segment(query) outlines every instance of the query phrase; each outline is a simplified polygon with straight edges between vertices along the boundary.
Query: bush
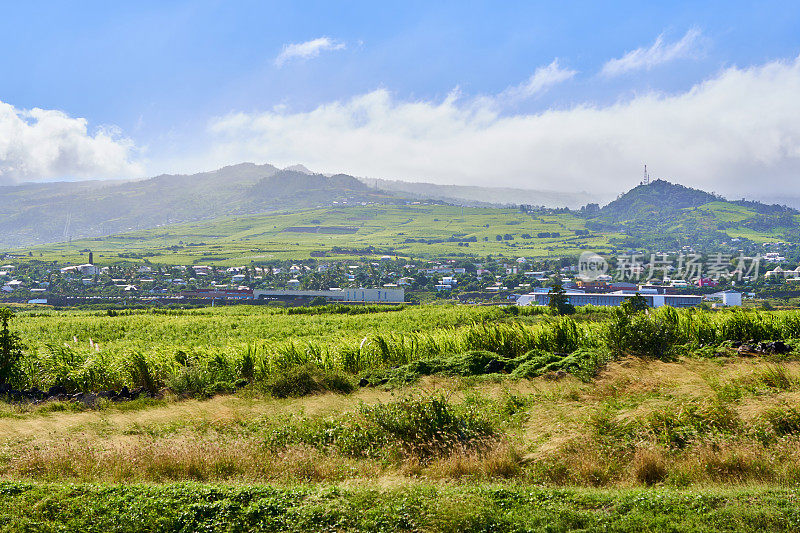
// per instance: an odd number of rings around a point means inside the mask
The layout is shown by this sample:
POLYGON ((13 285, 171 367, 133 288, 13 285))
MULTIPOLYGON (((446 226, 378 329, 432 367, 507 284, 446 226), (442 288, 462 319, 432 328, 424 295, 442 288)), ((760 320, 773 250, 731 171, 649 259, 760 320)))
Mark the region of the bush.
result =
POLYGON ((333 419, 323 420, 302 419, 293 424, 284 424, 273 431, 268 440, 270 446, 278 448, 294 445, 305 445, 320 448, 330 448, 347 456, 383 458, 391 461, 411 457, 423 461, 435 457, 445 456, 455 451, 481 450, 500 437, 491 423, 466 407, 453 405, 444 396, 434 395, 429 397, 407 397, 396 401, 368 406, 362 405, 357 412, 333 419))
POLYGON ((426 398, 405 398, 395 402, 361 407, 361 413, 365 422, 380 429, 388 442, 397 443, 406 454, 424 458, 448 453, 456 447, 465 448, 472 448, 484 446, 486 440, 495 436, 495 431, 489 422, 479 417, 473 412, 458 412, 443 396, 434 396, 426 398))
POLYGON ((683 339, 678 329, 679 316, 674 309, 668 308, 648 314, 634 311, 630 306, 621 306, 614 309, 602 332, 602 336, 608 348, 617 356, 630 355, 660 359, 667 359, 671 357, 674 346, 683 339))
POLYGON ((345 394, 351 393, 355 389, 355 385, 350 377, 344 373, 333 371, 324 371, 313 365, 309 364, 288 369, 284 373, 272 375, 264 385, 266 390, 273 396, 277 398, 300 397, 327 391, 345 394))
POLYGON ((0 307, 0 321, 1 325, 0 334, 0 384, 8 382, 15 372, 17 363, 22 356, 22 351, 23 347, 19 335, 10 331, 9 323, 13 315, 12 311, 8 308, 4 307, 0 307))
POLYGON ((196 366, 184 366, 174 373, 167 382, 167 386, 173 391, 179 395, 198 396, 206 395, 206 391, 211 386, 210 376, 200 368, 196 366))
POLYGON ((763 416, 777 435, 790 435, 800 433, 800 409, 793 407, 779 407, 768 410, 763 416))

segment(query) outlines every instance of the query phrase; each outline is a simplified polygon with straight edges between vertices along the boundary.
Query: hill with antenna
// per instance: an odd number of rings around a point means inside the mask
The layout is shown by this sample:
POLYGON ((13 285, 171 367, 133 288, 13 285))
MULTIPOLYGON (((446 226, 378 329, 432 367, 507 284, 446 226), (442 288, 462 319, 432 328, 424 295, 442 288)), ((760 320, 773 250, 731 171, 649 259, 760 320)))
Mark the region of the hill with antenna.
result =
POLYGON ((667 248, 686 245, 693 246, 730 241, 732 237, 741 237, 757 232, 764 232, 779 236, 783 240, 800 240, 800 214, 796 209, 778 204, 769 205, 758 202, 745 200, 729 201, 719 195, 658 179, 651 181, 646 179, 640 184, 600 209, 586 211, 587 227, 596 231, 621 233, 627 237, 617 241, 631 247, 643 246, 667 248))

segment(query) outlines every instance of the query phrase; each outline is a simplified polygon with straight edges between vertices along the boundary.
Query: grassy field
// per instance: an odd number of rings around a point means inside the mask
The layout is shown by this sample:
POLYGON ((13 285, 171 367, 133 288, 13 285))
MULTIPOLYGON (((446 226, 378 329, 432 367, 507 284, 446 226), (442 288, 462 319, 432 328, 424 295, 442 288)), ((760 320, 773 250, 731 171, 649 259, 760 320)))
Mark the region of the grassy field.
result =
POLYGON ((530 216, 511 209, 473 208, 438 205, 380 206, 313 209, 297 213, 226 217, 198 223, 173 225, 97 239, 88 239, 30 248, 35 258, 63 262, 84 261, 79 250, 92 249, 97 264, 108 264, 118 261, 120 257, 145 254, 152 263, 234 265, 269 259, 307 259, 313 251, 328 251, 331 258, 346 259, 371 254, 363 252, 332 253, 334 247, 357 250, 375 247, 375 255, 385 254, 419 257, 438 257, 468 254, 478 256, 501 253, 510 256, 527 256, 578 255, 582 249, 608 251, 608 239, 615 234, 576 236, 575 230, 585 229, 584 220, 571 214, 530 216), (428 241, 464 240, 472 237, 478 240, 464 247, 455 242, 432 242, 428 241), (540 233, 560 233, 558 237, 536 237, 540 233), (308 230, 300 232, 290 228, 324 228, 320 231, 308 230), (497 240, 497 236, 512 235, 514 240, 497 240))
POLYGON ((396 531, 660 530, 691 531, 796 530, 800 525, 796 502, 800 476, 800 316, 797 312, 661 310, 647 314, 588 308, 569 318, 499 308, 444 305, 388 308, 316 308, 293 310, 239 307, 110 315, 93 312, 20 312, 11 322, 28 346, 16 379, 21 386, 61 385, 73 391, 123 386, 152 386, 156 396, 119 403, 103 400, 90 405, 67 401, 0 403, 0 530, 179 531, 396 531), (777 340, 784 341, 789 349, 769 354, 777 340))
MULTIPOLYGON (((216 218, 205 222, 170 225, 106 237, 33 247, 21 251, 37 259, 76 263, 87 260, 81 250, 92 249, 97 264, 111 264, 121 260, 140 260, 144 257, 153 263, 174 264, 211 264, 229 266, 274 259, 302 259, 310 257, 312 252, 327 252, 329 258, 345 260, 364 256, 389 254, 410 257, 455 257, 469 255, 482 257, 491 254, 532 257, 576 256, 586 249, 605 254, 614 248, 608 242, 621 237, 620 233, 591 231, 588 235, 576 235, 575 230, 586 230, 586 220, 572 213, 528 215, 513 209, 475 208, 441 205, 370 205, 335 208, 320 208, 291 213, 216 218), (466 246, 457 242, 475 238, 466 246), (557 236, 537 236, 544 233, 557 236)), ((756 214, 751 209, 725 202, 712 202, 694 210, 686 209, 686 227, 716 229, 717 223, 739 223, 756 214)), ((746 237, 756 242, 780 240, 782 231, 756 231, 743 226, 734 226, 725 230, 732 237, 746 237)))
POLYGON ((408 388, 368 388, 349 395, 329 394, 282 400, 242 392, 204 400, 150 399, 120 406, 7 408, 0 419, 0 531, 62 531, 70 528, 82 531, 606 531, 793 531, 800 525, 796 503, 800 452, 796 434, 772 431, 769 418, 777 407, 797 404, 798 363, 740 359, 726 361, 687 359, 667 364, 627 359, 611 364, 590 384, 576 379, 484 380, 434 377, 408 388), (433 396, 442 397, 462 421, 475 412, 494 432, 490 440, 431 453, 401 444, 415 437, 399 430, 382 439, 366 421, 377 406, 392 406, 410 397, 424 403, 433 396), (774 386, 778 368, 792 385, 774 386), (711 406, 718 405, 729 422, 721 425, 711 406), (358 431, 347 436, 346 425, 355 421, 358 431))

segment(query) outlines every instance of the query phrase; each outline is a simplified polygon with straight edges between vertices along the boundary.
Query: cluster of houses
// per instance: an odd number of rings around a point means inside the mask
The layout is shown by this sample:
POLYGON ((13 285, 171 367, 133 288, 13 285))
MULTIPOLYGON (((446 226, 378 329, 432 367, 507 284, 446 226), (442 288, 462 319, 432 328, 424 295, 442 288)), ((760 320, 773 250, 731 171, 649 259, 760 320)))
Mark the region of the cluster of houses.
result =
MULTIPOLYGON (((609 274, 601 274, 590 280, 580 279, 577 265, 562 260, 532 261, 526 258, 488 257, 484 260, 411 260, 388 256, 358 260, 325 262, 315 259, 291 262, 272 261, 268 263, 243 266, 121 264, 106 266, 95 265, 90 251, 87 263, 62 266, 26 263, 0 266, 0 289, 8 296, 20 295, 33 302, 45 303, 48 297, 63 295, 102 297, 165 297, 219 300, 291 299, 308 300, 402 302, 407 292, 424 293, 447 299, 467 295, 462 301, 508 301, 514 299, 520 305, 546 305, 549 300, 548 286, 559 279, 573 305, 617 305, 638 291, 653 307, 668 305, 676 307, 697 305, 705 301, 726 306, 741 304, 742 292, 754 280, 745 278, 743 283, 737 283, 734 292, 731 282, 717 288, 721 281, 708 277, 700 277, 687 281, 666 268, 657 281, 636 282, 619 280, 609 274)), ((800 281, 800 267, 787 271, 777 264, 757 280, 800 281)), ((647 278, 649 266, 640 264, 629 268, 631 274, 647 278)), ((771 263, 784 257, 767 254, 771 263)))

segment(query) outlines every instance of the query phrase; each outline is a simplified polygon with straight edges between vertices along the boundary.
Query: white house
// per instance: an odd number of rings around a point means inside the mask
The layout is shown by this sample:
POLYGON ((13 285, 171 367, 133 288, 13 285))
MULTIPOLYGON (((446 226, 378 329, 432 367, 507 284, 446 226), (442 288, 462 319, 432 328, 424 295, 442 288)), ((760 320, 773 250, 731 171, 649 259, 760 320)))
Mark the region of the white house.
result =
POLYGON ((765 273, 765 277, 768 278, 774 277, 776 278, 785 277, 786 273, 786 271, 779 266, 778 265, 775 269, 768 271, 765 273))
POLYGON ((212 271, 211 267, 206 265, 197 265, 193 267, 196 276, 205 276, 209 275, 212 271))

